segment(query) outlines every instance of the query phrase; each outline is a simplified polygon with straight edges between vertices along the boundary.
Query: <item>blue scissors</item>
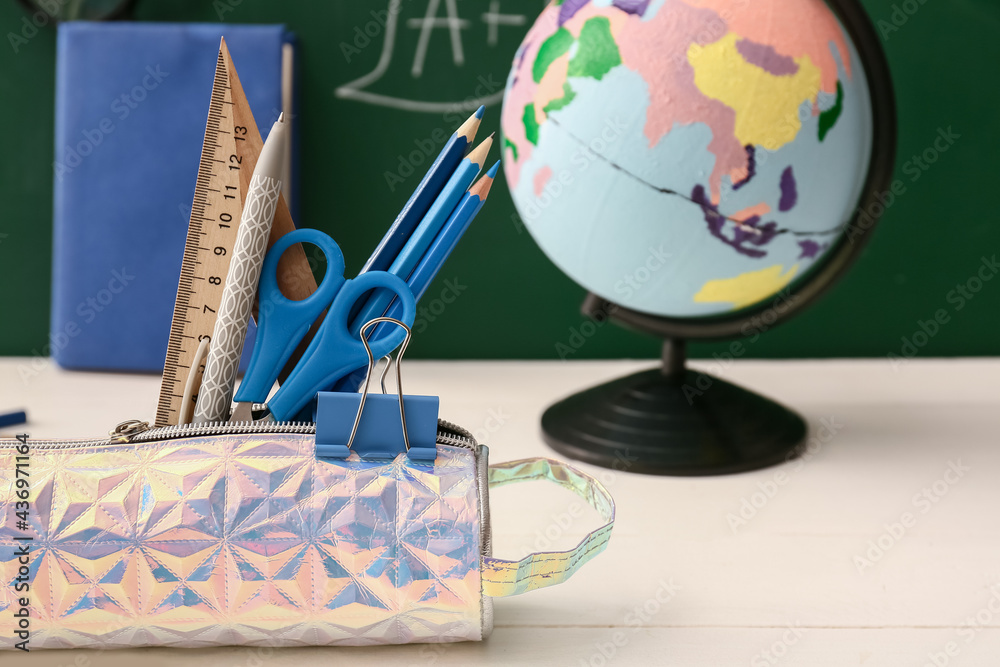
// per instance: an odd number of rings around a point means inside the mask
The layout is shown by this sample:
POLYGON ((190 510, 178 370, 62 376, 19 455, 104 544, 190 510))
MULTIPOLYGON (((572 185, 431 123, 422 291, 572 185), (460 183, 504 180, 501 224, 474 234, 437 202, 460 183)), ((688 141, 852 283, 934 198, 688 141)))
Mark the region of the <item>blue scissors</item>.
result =
MULTIPOLYGON (((398 277, 383 271, 367 272, 352 280, 344 279, 345 262, 340 248, 332 238, 318 230, 301 229, 285 234, 269 251, 263 264, 259 287, 259 309, 256 340, 247 372, 235 396, 238 403, 264 403, 278 375, 315 320, 327 309, 326 317, 291 374, 267 404, 272 416, 279 421, 290 420, 320 391, 368 362, 368 354, 362 341, 349 332, 349 315, 357 300, 373 289, 384 288, 394 293, 403 305, 402 321, 412 327, 416 310, 415 298, 406 283, 398 277), (300 301, 292 301, 282 294, 277 283, 278 262, 285 251, 295 243, 311 243, 320 248, 327 258, 327 269, 323 281, 312 295, 300 301)), ((387 355, 403 341, 407 332, 400 327, 384 339, 369 343, 375 359, 387 355)))

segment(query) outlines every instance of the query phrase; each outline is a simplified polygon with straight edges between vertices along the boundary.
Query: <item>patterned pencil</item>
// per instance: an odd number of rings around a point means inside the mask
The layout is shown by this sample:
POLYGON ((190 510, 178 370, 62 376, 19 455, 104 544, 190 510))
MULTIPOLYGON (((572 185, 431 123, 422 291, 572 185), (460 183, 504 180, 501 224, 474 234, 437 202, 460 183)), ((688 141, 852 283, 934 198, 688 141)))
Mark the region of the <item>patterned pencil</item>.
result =
POLYGON ((233 250, 233 257, 223 288, 223 294, 213 332, 194 414, 194 423, 229 420, 235 381, 239 363, 269 237, 282 187, 281 175, 287 143, 287 127, 282 114, 272 128, 259 156, 249 187, 233 250))

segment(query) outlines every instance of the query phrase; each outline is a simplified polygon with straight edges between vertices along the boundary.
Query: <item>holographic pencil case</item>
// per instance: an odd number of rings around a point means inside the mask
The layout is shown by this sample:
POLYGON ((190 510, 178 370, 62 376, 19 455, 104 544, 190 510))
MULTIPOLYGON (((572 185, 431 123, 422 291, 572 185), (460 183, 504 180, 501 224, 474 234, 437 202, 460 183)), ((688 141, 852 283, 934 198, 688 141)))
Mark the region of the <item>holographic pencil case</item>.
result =
POLYGON ((601 484, 573 467, 543 458, 488 466, 488 447, 479 445, 467 431, 446 422, 439 423, 436 460, 422 461, 401 454, 394 459, 316 459, 314 424, 241 423, 149 429, 129 425, 110 440, 43 442, 0 441, 0 575, 0 649, 253 645, 266 646, 387 644, 481 640, 492 632, 492 599, 562 582, 607 545, 614 518, 614 503, 601 484), (607 522, 568 552, 534 553, 516 562, 492 557, 488 489, 512 482, 549 479, 583 497, 607 522))

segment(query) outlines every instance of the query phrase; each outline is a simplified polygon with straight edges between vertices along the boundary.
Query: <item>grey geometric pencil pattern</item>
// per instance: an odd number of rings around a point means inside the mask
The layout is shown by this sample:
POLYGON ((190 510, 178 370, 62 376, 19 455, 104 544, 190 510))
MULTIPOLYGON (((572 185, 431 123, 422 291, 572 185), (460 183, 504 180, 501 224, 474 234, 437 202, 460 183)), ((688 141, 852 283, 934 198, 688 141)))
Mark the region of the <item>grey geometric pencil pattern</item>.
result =
POLYGON ((282 186, 281 180, 254 174, 251 181, 234 248, 230 267, 218 313, 194 418, 195 423, 228 420, 238 367, 274 216, 282 186))

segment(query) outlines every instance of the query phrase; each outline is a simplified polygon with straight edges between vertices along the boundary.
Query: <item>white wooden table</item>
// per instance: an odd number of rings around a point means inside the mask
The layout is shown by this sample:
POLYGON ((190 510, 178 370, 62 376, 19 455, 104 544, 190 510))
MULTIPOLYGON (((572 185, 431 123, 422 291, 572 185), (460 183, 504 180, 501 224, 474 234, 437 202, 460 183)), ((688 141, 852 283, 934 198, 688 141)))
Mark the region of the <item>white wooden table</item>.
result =
MULTIPOLYGON (((651 665, 968 666, 1000 663, 1000 360, 914 360, 894 369, 887 360, 820 362, 738 362, 720 369, 724 377, 792 405, 808 418, 816 441, 808 458, 773 469, 719 478, 659 478, 585 468, 603 476, 618 505, 618 522, 608 550, 563 585, 496 602, 496 632, 484 643, 437 646, 277 650, 234 648, 192 651, 38 652, 0 657, 2 665, 102 666, 161 665, 259 667, 350 665, 651 665)), ((546 404, 577 389, 651 365, 637 362, 410 362, 407 391, 442 395, 442 416, 476 431, 490 446, 493 462, 550 454, 539 438, 539 418, 546 404)), ((152 418, 158 377, 62 372, 44 359, 0 359, 0 409, 27 407, 32 437, 100 435, 125 418, 152 418)), ((565 491, 540 485, 497 490, 492 496, 496 555, 520 555, 576 501, 565 491)), ((597 524, 596 514, 586 514, 562 530, 554 546, 569 546, 597 524)))

